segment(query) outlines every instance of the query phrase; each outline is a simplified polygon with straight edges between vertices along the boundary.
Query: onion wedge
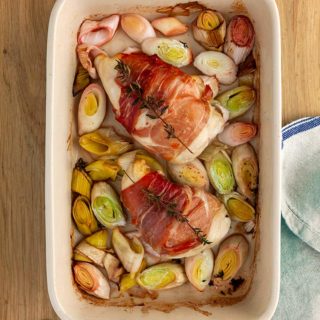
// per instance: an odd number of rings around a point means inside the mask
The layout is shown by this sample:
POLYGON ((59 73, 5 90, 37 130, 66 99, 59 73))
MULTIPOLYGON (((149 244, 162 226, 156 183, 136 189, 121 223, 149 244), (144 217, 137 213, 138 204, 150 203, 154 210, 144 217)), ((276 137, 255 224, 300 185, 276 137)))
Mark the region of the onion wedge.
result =
POLYGON ((119 283, 120 279, 120 276, 125 273, 125 271, 120 262, 115 256, 109 253, 108 252, 104 258, 103 263, 106 270, 107 271, 108 279, 114 282, 119 283))
POLYGON ((80 242, 75 249, 75 253, 79 253, 79 254, 83 255, 91 260, 96 264, 101 267, 103 267, 103 261, 106 254, 103 250, 97 248, 91 245, 85 240, 84 240, 80 242))
POLYGON ((110 41, 111 41, 117 29, 119 22, 120 16, 116 14, 99 20, 92 20, 88 19, 83 22, 80 27, 79 31, 78 40, 78 44, 84 44, 96 46, 101 46, 110 41))
POLYGON ((114 228, 112 234, 112 244, 115 251, 122 264, 126 271, 130 272, 131 277, 134 278, 135 274, 139 271, 144 255, 144 248, 136 236, 131 239, 127 238, 124 234, 122 234, 118 228, 114 228))
POLYGON ((148 20, 142 16, 137 14, 133 14, 129 13, 130 14, 123 14, 121 17, 121 26, 124 31, 130 38, 139 43, 142 43, 145 39, 149 38, 156 37, 156 34, 152 26, 148 20))
POLYGON ((151 24, 154 28, 162 33, 163 35, 168 36, 174 36, 182 34, 187 32, 188 30, 188 26, 182 23, 181 21, 174 17, 163 17, 153 20, 151 24))

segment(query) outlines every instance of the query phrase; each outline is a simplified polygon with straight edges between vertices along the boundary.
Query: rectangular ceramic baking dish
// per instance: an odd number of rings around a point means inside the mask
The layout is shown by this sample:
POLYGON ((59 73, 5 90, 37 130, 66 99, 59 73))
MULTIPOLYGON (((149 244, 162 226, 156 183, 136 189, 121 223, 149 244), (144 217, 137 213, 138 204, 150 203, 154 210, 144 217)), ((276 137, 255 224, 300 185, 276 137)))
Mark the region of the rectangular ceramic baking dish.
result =
MULTIPOLYGON (((77 30, 82 20, 87 16, 98 13, 108 14, 135 9, 138 13, 140 8, 155 5, 154 0, 119 0, 115 1, 103 0, 57 0, 50 18, 47 53, 47 94, 46 117, 46 250, 48 290, 51 302, 56 312, 63 319, 84 320, 117 319, 151 319, 182 320, 207 318, 208 317, 187 308, 178 308, 167 315, 158 311, 143 313, 139 306, 126 311, 122 308, 96 306, 79 297, 73 285, 70 263, 71 255, 70 239, 71 221, 71 208, 70 185, 73 161, 70 153, 70 129, 72 121, 73 98, 71 93, 76 61, 75 51, 77 30)), ((206 306, 202 309, 212 312, 210 319, 229 320, 271 319, 278 301, 280 278, 280 190, 281 96, 280 55, 280 29, 278 11, 274 0, 243 0, 254 23, 260 49, 260 76, 261 98, 260 105, 260 149, 259 153, 260 169, 260 204, 261 210, 260 231, 260 246, 256 262, 256 272, 250 292, 242 302, 231 306, 221 307, 206 306)), ((200 3, 223 12, 228 12, 240 5, 238 1, 230 0, 207 0, 200 3)), ((161 0, 155 4, 160 6, 167 6, 186 1, 161 0)))

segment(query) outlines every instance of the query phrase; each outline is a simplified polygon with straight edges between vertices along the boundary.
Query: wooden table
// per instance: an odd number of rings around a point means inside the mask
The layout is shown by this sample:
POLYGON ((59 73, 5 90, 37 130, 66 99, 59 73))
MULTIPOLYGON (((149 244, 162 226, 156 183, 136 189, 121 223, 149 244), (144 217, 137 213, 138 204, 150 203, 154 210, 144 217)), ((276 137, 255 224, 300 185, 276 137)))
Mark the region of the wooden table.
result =
MULTIPOLYGON (((0 0, 0 93, 1 119, 0 124, 1 192, 0 238, 0 320, 19 320, 58 319, 49 302, 46 285, 44 213, 44 165, 45 123, 45 77, 46 39, 49 16, 54 0, 0 0)), ((283 99, 283 124, 300 117, 320 114, 320 0, 277 0, 280 11, 282 26, 282 43, 283 99)))

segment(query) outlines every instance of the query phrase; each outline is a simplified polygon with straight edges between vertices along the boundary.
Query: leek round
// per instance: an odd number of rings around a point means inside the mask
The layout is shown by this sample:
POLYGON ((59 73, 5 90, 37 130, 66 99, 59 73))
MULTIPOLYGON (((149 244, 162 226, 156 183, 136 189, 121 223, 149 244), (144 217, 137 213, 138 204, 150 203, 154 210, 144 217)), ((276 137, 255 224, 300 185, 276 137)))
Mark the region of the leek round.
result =
POLYGON ((188 278, 191 283, 197 290, 202 291, 206 288, 210 281, 213 269, 214 261, 214 257, 211 249, 207 249, 196 255, 191 257, 187 257, 185 260, 185 268, 186 274, 188 278))
POLYGON ((178 183, 185 185, 188 185, 192 187, 203 188, 208 190, 209 186, 209 181, 208 176, 206 170, 201 162, 197 158, 191 162, 184 164, 176 164, 168 163, 168 170, 173 180, 178 183))
POLYGON ((255 202, 255 192, 258 186, 258 162, 256 154, 253 148, 250 144, 246 143, 236 147, 232 153, 232 164, 235 178, 238 186, 239 192, 247 198, 253 203, 255 202))
POLYGON ((249 244, 247 239, 243 235, 239 234, 233 234, 227 238, 220 244, 214 267, 213 276, 215 285, 219 285, 228 282, 235 277, 243 265, 248 256, 249 248, 249 244))
POLYGON ((210 76, 215 76, 221 84, 231 84, 236 80, 237 76, 237 67, 231 58, 225 54, 220 52, 214 51, 205 51, 196 56, 194 62, 194 66, 198 69, 204 74, 210 76))
POLYGON ((106 113, 106 104, 107 98, 104 90, 99 84, 93 83, 88 86, 82 93, 79 105, 78 112, 78 133, 80 136, 86 133, 91 132, 99 128, 103 121, 105 117, 106 113))
POLYGON ((142 51, 148 55, 152 55, 156 54, 160 59, 169 64, 173 65, 177 67, 182 67, 188 65, 192 62, 192 53, 190 48, 186 44, 174 39, 162 38, 152 38, 145 40, 142 44, 142 51))
POLYGON ((137 276, 136 280, 139 285, 144 288, 148 290, 163 290, 172 288, 180 286, 184 284, 187 280, 187 278, 184 272, 182 265, 174 263, 162 263, 150 267, 146 269, 137 276))
POLYGON ((246 143, 253 139, 256 136, 257 132, 257 125, 252 123, 240 122, 235 122, 228 125, 224 128, 223 132, 218 135, 218 138, 221 142, 230 146, 236 146, 241 144, 246 143))
POLYGON ((75 281, 79 286, 83 290, 89 294, 97 297, 103 299, 109 299, 110 295, 110 287, 108 281, 99 269, 89 263, 83 262, 77 262, 73 267, 74 277, 75 281))
POLYGON ((213 151, 211 158, 205 162, 205 166, 207 170, 210 182, 217 192, 221 194, 227 194, 233 191, 235 187, 235 180, 232 167, 231 161, 228 155, 223 149, 217 149, 213 151))
POLYGON ((113 228, 117 226, 122 226, 126 223, 121 204, 118 196, 111 186, 104 182, 95 183, 92 189, 91 200, 91 206, 95 216, 99 222, 103 225, 108 228, 113 228))
POLYGON ((98 224, 96 219, 92 211, 90 204, 90 202, 86 197, 82 196, 78 196, 75 200, 73 204, 72 211, 72 215, 75 223, 77 227, 81 234, 86 235, 90 235, 96 231, 98 230, 98 224))
POLYGON ((241 86, 224 92, 214 99, 219 101, 223 107, 229 111, 229 118, 230 120, 234 118, 238 117, 244 114, 252 107, 255 102, 256 98, 256 94, 254 89, 250 87, 245 86, 241 86))
POLYGON ((211 10, 203 10, 193 22, 192 25, 193 35, 196 41, 197 41, 204 47, 209 50, 213 50, 222 51, 225 37, 226 33, 226 23, 224 18, 221 13, 211 10))
POLYGON ((239 194, 235 192, 232 193, 224 196, 224 202, 228 212, 232 220, 234 220, 242 222, 248 222, 254 219, 255 217, 255 209, 247 202, 246 202, 244 197, 239 194))

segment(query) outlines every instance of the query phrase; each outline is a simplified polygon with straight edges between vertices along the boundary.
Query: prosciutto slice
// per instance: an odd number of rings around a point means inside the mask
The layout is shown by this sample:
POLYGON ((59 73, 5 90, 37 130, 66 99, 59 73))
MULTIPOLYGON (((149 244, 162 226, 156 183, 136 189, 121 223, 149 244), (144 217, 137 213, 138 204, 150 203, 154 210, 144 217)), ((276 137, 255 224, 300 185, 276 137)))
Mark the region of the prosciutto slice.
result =
POLYGON ((198 156, 217 134, 221 132, 225 121, 220 112, 210 105, 213 94, 211 87, 199 76, 192 76, 171 65, 164 62, 155 55, 149 56, 140 52, 134 52, 130 54, 120 54, 112 58, 100 54, 95 60, 95 65, 104 87, 112 103, 116 118, 136 140, 151 152, 159 155, 166 160, 177 163, 183 163, 191 161, 198 156), (120 60, 130 68, 130 83, 135 82, 141 87, 143 99, 151 98, 162 102, 157 111, 161 111, 162 107, 166 107, 162 114, 162 120, 151 115, 155 114, 146 108, 141 108, 142 104, 134 93, 128 94, 128 83, 121 82, 118 78, 119 74, 115 67, 120 60), (165 123, 173 127, 175 137, 168 134, 165 123))
POLYGON ((201 229, 202 232, 211 243, 205 247, 216 245, 226 234, 230 227, 230 219, 223 204, 213 195, 201 189, 195 189, 170 182, 165 176, 158 172, 149 172, 136 182, 130 185, 122 191, 121 195, 123 204, 127 209, 131 217, 132 224, 136 225, 140 232, 142 240, 161 256, 174 257, 184 257, 193 255, 204 249, 204 246, 199 240, 197 236, 190 226, 201 229), (171 206, 176 211, 188 219, 189 223, 182 222, 177 219, 168 212, 168 206, 171 206), (162 206, 147 195, 151 193, 161 200, 162 206))

